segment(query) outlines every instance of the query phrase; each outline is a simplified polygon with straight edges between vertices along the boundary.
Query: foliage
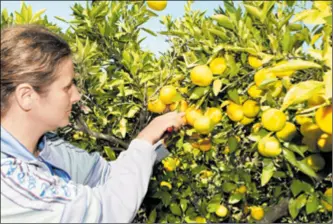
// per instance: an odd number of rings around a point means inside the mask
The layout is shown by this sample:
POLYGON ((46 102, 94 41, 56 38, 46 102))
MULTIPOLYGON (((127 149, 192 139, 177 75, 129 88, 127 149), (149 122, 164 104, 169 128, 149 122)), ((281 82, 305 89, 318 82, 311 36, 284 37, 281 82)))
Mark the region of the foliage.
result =
POLYGON ((126 149, 130 141, 155 115, 147 110, 148 101, 158 98, 160 89, 167 85, 174 86, 179 94, 174 101, 185 100, 191 106, 205 110, 212 107, 221 108, 223 112, 221 121, 217 123, 210 134, 200 135, 189 124, 168 141, 168 147, 172 153, 168 159, 155 167, 146 198, 135 219, 138 222, 158 223, 195 222, 196 218, 202 217, 211 222, 256 222, 251 215, 251 208, 263 207, 265 214, 261 222, 327 222, 332 219, 332 214, 323 207, 321 200, 328 201, 323 192, 332 185, 332 154, 322 152, 314 145, 304 140, 307 134, 301 133, 301 124, 297 122, 296 116, 307 116, 313 123, 315 111, 319 108, 331 104, 332 90, 332 43, 331 6, 329 2, 316 1, 311 8, 295 14, 295 9, 303 4, 295 1, 245 1, 236 7, 232 1, 224 1, 213 16, 206 17, 204 11, 191 9, 192 1, 187 1, 183 18, 173 19, 170 15, 161 17, 161 23, 166 27, 159 35, 166 35, 171 46, 169 50, 159 58, 141 49, 139 33, 143 31, 151 35, 158 35, 143 26, 150 18, 158 15, 149 9, 144 1, 98 1, 93 3, 76 4, 72 7, 73 19, 69 21, 59 18, 71 26, 64 32, 54 24, 49 23, 46 16, 41 17, 45 10, 33 14, 32 9, 23 3, 21 11, 9 14, 5 8, 1 14, 1 28, 13 24, 37 23, 46 25, 63 36, 69 42, 74 54, 75 69, 78 74, 77 81, 83 95, 82 101, 75 110, 70 127, 58 131, 60 135, 87 151, 97 151, 108 160, 115 160, 119 152, 126 149), (296 125, 297 133, 290 142, 279 139, 283 152, 275 157, 264 157, 257 150, 258 142, 264 137, 277 135, 261 127, 261 114, 270 107, 283 111, 289 121, 296 125), (220 75, 214 74, 212 83, 208 86, 200 87, 193 84, 190 77, 191 70, 198 65, 208 65, 217 57, 225 59, 227 67, 220 75), (261 111, 249 123, 233 122, 226 111, 230 103, 242 105, 248 98, 258 102, 261 111), (271 75, 258 86, 263 94, 258 98, 249 97, 248 88, 255 86, 254 77, 263 69, 271 75), (327 163, 324 169, 316 172, 304 159, 311 154, 321 154, 327 163), (209 150, 201 150, 193 143, 209 138, 213 147, 209 150), (319 95, 324 99, 319 105, 309 105, 308 100, 314 95, 319 95), (222 203, 229 212, 225 217, 217 216, 215 212, 222 203), (256 57, 261 64, 255 68, 249 62, 248 56, 256 57), (174 166, 171 172, 165 169, 172 159, 174 166), (312 28, 307 24, 315 24, 312 28))

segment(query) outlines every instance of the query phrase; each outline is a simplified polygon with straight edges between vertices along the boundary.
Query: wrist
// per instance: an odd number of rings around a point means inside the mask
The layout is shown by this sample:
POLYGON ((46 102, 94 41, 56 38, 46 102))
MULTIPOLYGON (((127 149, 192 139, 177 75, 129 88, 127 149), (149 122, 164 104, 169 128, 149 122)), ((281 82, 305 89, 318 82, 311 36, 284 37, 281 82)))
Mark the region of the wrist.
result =
POLYGON ((154 144, 154 141, 150 138, 146 136, 145 135, 140 133, 136 138, 137 139, 142 140, 152 145, 154 144))

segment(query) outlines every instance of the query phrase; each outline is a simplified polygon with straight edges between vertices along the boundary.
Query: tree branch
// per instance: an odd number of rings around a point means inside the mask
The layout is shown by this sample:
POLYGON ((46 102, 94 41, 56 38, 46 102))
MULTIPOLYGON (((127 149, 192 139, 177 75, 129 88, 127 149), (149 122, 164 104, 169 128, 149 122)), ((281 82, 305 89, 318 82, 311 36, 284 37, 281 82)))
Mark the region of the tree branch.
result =
POLYGON ((89 129, 89 128, 85 122, 84 121, 82 117, 83 116, 79 116, 76 120, 79 126, 79 130, 84 132, 98 139, 102 139, 113 143, 116 144, 118 144, 127 149, 129 145, 129 144, 113 136, 104 134, 102 133, 95 132, 89 129))
POLYGON ((269 211, 266 213, 264 217, 259 223, 276 223, 274 222, 284 216, 288 215, 288 206, 289 198, 283 198, 277 205, 270 207, 269 211))

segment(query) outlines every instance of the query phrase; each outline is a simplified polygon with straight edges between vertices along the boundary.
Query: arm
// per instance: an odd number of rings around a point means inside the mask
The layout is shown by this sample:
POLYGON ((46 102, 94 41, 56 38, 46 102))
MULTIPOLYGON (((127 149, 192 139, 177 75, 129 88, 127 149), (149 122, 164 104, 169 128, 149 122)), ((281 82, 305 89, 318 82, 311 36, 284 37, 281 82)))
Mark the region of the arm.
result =
MULTIPOLYGON (((179 114, 172 112, 156 118, 139 134, 138 138, 132 141, 127 151, 122 153, 119 157, 117 162, 112 164, 112 172, 99 178, 104 180, 104 182, 94 187, 81 184, 71 181, 68 183, 56 176, 51 176, 45 164, 39 161, 35 162, 25 163, 14 158, 1 158, 1 219, 5 222, 20 222, 33 220, 35 222, 90 222, 130 222, 134 217, 146 193, 154 162, 156 158, 156 153, 152 144, 156 143, 166 129, 171 126, 178 128, 183 124, 182 119, 183 114, 179 114)), ((78 177, 82 173, 79 168, 87 165, 84 160, 80 161, 75 160, 68 163, 78 168, 78 177)), ((64 157, 56 157, 61 160, 64 157)))
MULTIPOLYGON (((109 162, 107 161, 96 152, 94 153, 90 153, 71 144, 57 137, 53 136, 52 139, 49 134, 48 146, 49 144, 49 148, 48 150, 52 151, 52 156, 45 155, 41 154, 45 160, 50 162, 60 168, 68 172, 74 182, 92 187, 95 187, 105 183, 109 177, 113 174, 114 169, 113 167, 118 163, 122 163, 123 158, 124 158, 122 154, 126 154, 127 151, 122 152, 119 156, 117 160, 109 162)), ((167 156, 169 153, 162 143, 160 141, 155 144, 152 147, 155 152, 156 156, 155 164, 157 163, 167 156)), ((143 141, 141 140, 134 140, 137 141, 143 141)))
POLYGON ((148 143, 138 140, 134 140, 130 145, 128 151, 122 154, 121 158, 122 162, 113 164, 113 172, 103 185, 93 188, 72 182, 66 183, 61 179, 55 176, 51 176, 47 173, 41 171, 39 168, 35 169, 30 165, 26 164, 14 159, 6 159, 1 161, 1 205, 1 219, 4 221, 14 221, 18 222, 26 220, 30 220, 48 222, 130 222, 134 217, 146 193, 148 184, 152 169, 156 156, 152 146, 148 143))

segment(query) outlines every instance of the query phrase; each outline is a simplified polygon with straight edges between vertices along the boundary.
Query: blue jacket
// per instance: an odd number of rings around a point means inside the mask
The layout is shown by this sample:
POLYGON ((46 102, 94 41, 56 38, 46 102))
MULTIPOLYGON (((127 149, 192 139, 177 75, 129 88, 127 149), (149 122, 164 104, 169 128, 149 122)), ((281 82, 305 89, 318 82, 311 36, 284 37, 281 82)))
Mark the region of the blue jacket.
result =
POLYGON ((75 222, 79 223, 88 222, 128 223, 132 221, 146 194, 153 166, 156 161, 156 156, 160 160, 167 156, 168 152, 160 142, 152 145, 142 140, 134 139, 127 150, 119 155, 117 160, 108 162, 97 153, 90 154, 85 151, 74 146, 52 134, 46 134, 40 141, 38 146, 41 151, 37 158, 1 126, 1 222, 25 222, 75 222))

